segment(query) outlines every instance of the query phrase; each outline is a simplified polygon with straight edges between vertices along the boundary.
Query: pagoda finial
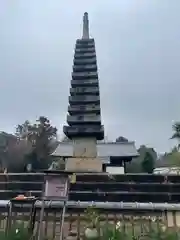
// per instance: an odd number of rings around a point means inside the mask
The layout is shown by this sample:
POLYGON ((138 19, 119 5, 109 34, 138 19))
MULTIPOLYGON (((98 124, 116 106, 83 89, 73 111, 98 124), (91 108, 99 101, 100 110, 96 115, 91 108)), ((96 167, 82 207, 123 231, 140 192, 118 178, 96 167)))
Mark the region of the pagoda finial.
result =
POLYGON ((82 38, 84 39, 88 39, 89 37, 89 25, 88 14, 89 13, 85 12, 83 18, 83 34, 82 38))

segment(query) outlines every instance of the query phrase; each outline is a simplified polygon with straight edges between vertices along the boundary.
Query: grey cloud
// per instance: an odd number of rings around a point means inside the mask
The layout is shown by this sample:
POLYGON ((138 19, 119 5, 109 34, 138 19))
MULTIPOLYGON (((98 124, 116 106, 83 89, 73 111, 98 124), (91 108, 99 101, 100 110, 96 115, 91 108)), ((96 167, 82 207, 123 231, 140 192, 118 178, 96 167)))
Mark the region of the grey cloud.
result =
POLYGON ((21 0, 17 1, 0 1, 0 77, 1 83, 0 92, 1 130, 13 131, 15 125, 27 119, 34 119, 39 115, 47 115, 59 129, 62 133, 62 126, 65 121, 68 102, 68 97, 72 67, 74 45, 76 38, 81 37, 82 15, 84 11, 89 11, 91 35, 96 38, 96 43, 101 91, 101 99, 103 123, 105 124, 106 134, 111 140, 119 134, 136 141, 137 145, 146 144, 153 146, 159 151, 166 151, 174 143, 168 140, 171 135, 171 121, 180 119, 179 108, 179 82, 180 70, 179 66, 180 48, 180 33, 179 29, 180 19, 179 13, 180 9, 180 2, 176 0, 172 1, 166 0, 161 1, 151 0, 140 0, 88 1, 59 1, 55 0, 51 1, 36 0, 28 1, 21 0))

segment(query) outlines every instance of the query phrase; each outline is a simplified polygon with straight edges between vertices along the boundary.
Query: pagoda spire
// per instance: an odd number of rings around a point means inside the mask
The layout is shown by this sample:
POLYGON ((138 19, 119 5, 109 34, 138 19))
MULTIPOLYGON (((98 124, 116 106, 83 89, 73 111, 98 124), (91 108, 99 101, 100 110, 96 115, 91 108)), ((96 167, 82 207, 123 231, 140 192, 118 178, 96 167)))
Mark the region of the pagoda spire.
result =
POLYGON ((89 39, 89 25, 88 14, 89 13, 85 12, 83 18, 83 34, 82 38, 85 39, 89 39))

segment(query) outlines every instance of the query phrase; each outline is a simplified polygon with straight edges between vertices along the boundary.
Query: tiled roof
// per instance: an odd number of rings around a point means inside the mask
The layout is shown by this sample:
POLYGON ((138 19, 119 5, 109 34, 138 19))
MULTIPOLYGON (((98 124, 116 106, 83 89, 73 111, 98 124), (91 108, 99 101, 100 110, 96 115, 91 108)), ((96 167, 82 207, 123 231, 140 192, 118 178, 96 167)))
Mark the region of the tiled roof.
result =
MULTIPOLYGON (((139 155, 135 147, 135 146, 134 142, 109 142, 105 143, 97 143, 98 158, 99 157, 122 157, 135 157, 139 155)), ((56 149, 52 154, 54 156, 62 156, 66 157, 69 156, 73 156, 73 146, 71 142, 61 142, 56 149)))

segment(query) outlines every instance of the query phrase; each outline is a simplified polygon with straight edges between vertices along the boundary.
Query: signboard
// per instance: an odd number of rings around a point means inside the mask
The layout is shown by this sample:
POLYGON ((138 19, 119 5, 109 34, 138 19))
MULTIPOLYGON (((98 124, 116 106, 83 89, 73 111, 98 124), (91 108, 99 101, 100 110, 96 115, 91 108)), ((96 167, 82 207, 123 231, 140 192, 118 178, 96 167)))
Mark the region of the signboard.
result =
POLYGON ((48 174, 45 179, 45 183, 44 196, 46 199, 53 200, 60 200, 64 201, 68 199, 68 177, 59 175, 52 175, 48 176, 48 174))
POLYGON ((66 209, 66 203, 68 199, 69 183, 69 172, 60 171, 54 170, 47 170, 49 171, 45 171, 45 175, 43 191, 42 205, 40 215, 39 225, 38 236, 38 240, 40 240, 44 237, 43 235, 44 233, 42 224, 43 222, 45 207, 45 201, 62 201, 64 202, 62 210, 62 214, 60 216, 60 238, 58 239, 62 240, 63 238, 63 231, 64 221, 66 209))

